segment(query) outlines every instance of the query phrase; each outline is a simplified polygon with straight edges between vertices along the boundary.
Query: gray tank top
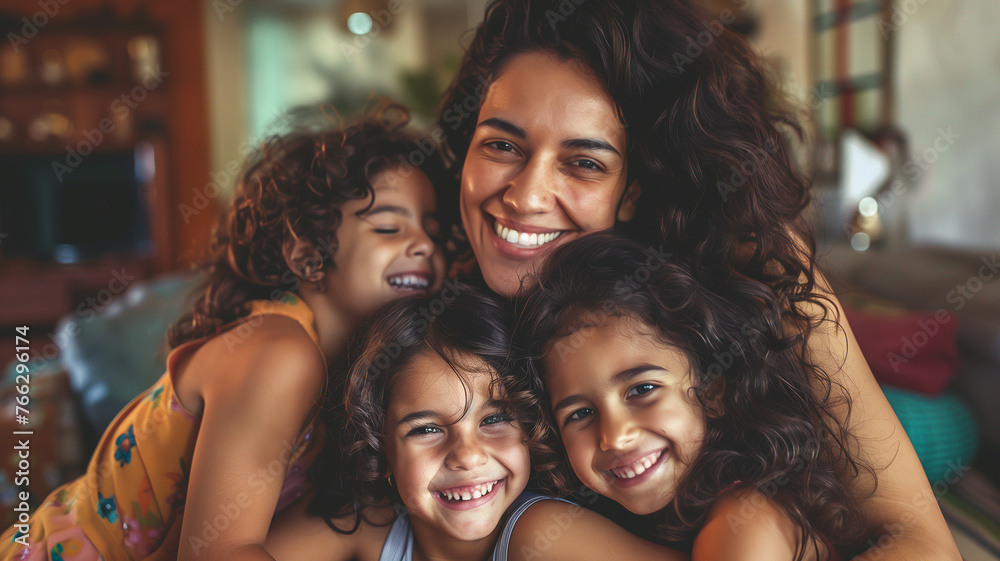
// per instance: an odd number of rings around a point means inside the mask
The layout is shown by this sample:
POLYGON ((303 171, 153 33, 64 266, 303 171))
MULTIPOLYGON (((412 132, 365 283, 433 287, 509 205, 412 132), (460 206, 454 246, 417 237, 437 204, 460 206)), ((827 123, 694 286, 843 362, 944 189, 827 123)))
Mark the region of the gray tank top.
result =
MULTIPOLYGON (((412 561, 412 556, 414 537, 407 513, 403 511, 395 521, 382 548, 379 561, 412 561)), ((518 519, 531 505, 542 500, 557 500, 568 502, 561 499, 556 499, 524 491, 508 508, 505 514, 506 519, 503 528, 493 552, 492 561, 506 561, 509 544, 513 530, 518 519)))

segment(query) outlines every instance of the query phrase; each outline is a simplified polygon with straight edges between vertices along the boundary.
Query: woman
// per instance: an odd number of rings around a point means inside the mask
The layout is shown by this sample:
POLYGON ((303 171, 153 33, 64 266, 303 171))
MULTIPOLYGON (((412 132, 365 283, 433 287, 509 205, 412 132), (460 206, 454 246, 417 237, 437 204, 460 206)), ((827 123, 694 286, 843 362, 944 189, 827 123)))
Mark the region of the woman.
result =
MULTIPOLYGON (((785 133, 798 131, 772 104, 768 85, 755 54, 718 21, 707 22, 687 0, 581 1, 497 0, 491 3, 445 100, 440 118, 451 158, 461 174, 460 204, 466 234, 485 282, 497 292, 513 297, 525 275, 534 271, 552 248, 591 232, 617 227, 664 253, 677 253, 698 267, 767 284, 787 306, 786 328, 803 336, 802 361, 829 376, 816 387, 857 439, 862 464, 874 465, 876 477, 851 463, 843 471, 867 518, 868 552, 861 559, 960 559, 958 553, 910 442, 881 392, 825 279, 814 267, 814 246, 799 217, 807 202, 806 181, 793 169, 785 133), (855 407, 837 406, 837 390, 848 391, 855 407)), ((623 281, 642 282, 641 270, 623 281)))

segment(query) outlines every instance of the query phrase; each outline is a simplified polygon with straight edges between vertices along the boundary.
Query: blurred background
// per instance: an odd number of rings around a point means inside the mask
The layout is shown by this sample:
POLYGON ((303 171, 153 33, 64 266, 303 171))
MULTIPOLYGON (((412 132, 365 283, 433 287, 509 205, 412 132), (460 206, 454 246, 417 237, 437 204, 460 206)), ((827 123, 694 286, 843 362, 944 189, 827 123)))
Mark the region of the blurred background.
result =
MULTIPOLYGON (((12 425, 17 326, 29 326, 34 426, 49 438, 38 438, 36 494, 77 473, 92 444, 115 412, 163 371, 163 331, 182 311, 185 296, 196 281, 186 272, 200 255, 246 157, 262 138, 287 128, 287 113, 335 122, 365 107, 374 95, 394 97, 411 107, 417 125, 428 125, 484 8, 485 0, 1 0, 0 5, 0 282, 0 365, 12 362, 0 401, 0 419, 12 425)), ((1000 304, 997 253, 1000 240, 1000 37, 995 33, 1000 7, 994 0, 702 0, 709 23, 691 45, 710 40, 711 25, 723 25, 747 36, 796 110, 806 132, 796 156, 814 184, 810 220, 817 235, 822 269, 845 303, 864 352, 916 445, 968 559, 1000 557, 1000 500, 994 486, 1000 476, 1000 304)), ((13 498, 14 487, 0 474, 0 503, 13 498)), ((0 440, 0 464, 7 470, 6 441, 0 440)), ((752 161, 732 176, 754 173, 752 161)))

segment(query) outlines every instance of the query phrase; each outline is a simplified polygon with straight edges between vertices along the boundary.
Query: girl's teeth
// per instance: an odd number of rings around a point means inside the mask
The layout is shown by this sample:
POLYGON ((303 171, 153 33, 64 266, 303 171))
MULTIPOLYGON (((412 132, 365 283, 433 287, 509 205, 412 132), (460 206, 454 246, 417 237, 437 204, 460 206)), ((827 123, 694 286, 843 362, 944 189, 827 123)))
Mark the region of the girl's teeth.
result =
POLYGON ((610 472, 616 477, 622 479, 630 479, 642 474, 654 464, 662 452, 658 452, 640 459, 628 466, 611 469, 610 472))
POLYGON ((492 482, 478 485, 470 490, 464 491, 460 493, 457 492, 453 493, 449 491, 440 491, 441 496, 447 500, 454 501, 466 501, 480 498, 490 493, 497 482, 492 482))
POLYGON ((521 233, 496 223, 495 230, 497 236, 512 244, 517 244, 528 247, 536 247, 544 245, 554 240, 561 235, 562 232, 536 233, 521 233))

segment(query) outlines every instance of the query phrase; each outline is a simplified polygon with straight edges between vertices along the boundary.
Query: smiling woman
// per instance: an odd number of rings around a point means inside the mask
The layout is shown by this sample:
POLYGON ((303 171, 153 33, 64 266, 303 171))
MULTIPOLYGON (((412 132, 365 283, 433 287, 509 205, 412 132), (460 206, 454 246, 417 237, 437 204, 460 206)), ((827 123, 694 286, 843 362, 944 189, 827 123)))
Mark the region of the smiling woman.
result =
POLYGON ((699 275, 706 272, 743 281, 744 297, 765 289, 780 303, 784 328, 800 338, 797 348, 803 368, 814 375, 816 395, 829 400, 831 388, 846 388, 854 408, 831 406, 837 420, 859 436, 859 458, 874 465, 877 478, 846 471, 841 474, 867 517, 864 540, 892 537, 873 554, 886 559, 958 559, 959 555, 911 445, 862 356, 840 306, 815 264, 814 245, 801 216, 808 202, 807 181, 793 165, 789 138, 800 130, 767 79, 757 54, 739 37, 706 18, 690 0, 651 0, 568 2, 558 0, 492 0, 442 105, 441 125, 456 173, 461 173, 461 216, 480 271, 492 291, 514 297, 534 272, 544 271, 545 260, 553 249, 598 230, 616 228, 646 245, 685 258, 699 275), (450 108, 469 106, 469 99, 480 108, 459 120, 450 108), (694 54, 690 43, 712 30, 694 54))
POLYGON ((638 185, 627 185, 625 128, 620 122, 613 102, 598 79, 580 62, 563 60, 542 51, 514 56, 503 68, 486 93, 462 171, 461 209, 466 231, 487 283, 502 294, 514 294, 523 276, 532 271, 537 258, 552 247, 591 232, 613 227, 616 220, 626 221, 634 217, 638 185))

